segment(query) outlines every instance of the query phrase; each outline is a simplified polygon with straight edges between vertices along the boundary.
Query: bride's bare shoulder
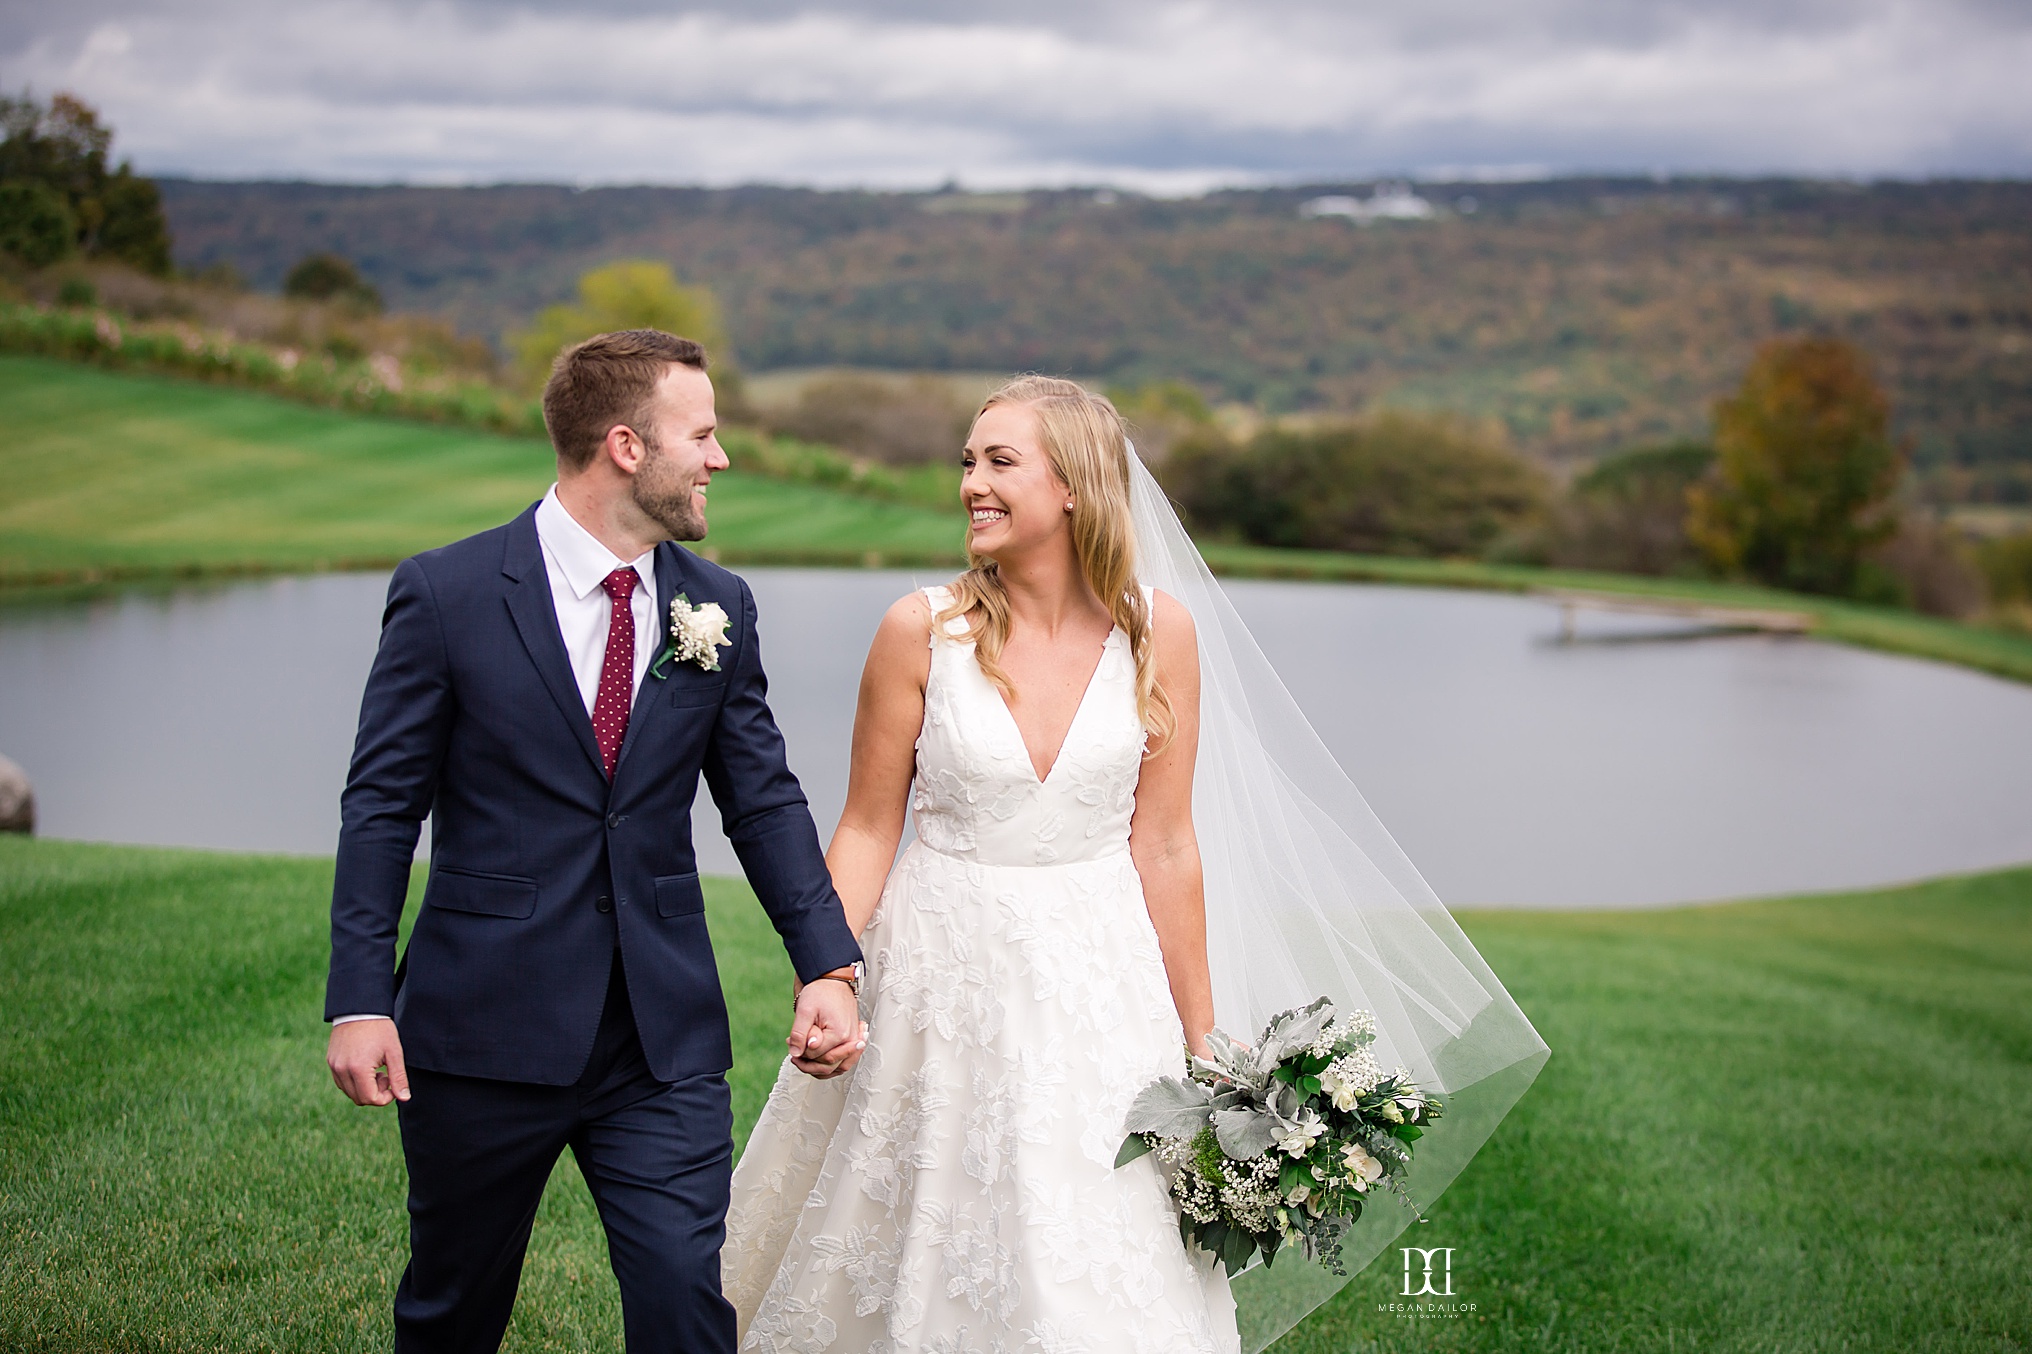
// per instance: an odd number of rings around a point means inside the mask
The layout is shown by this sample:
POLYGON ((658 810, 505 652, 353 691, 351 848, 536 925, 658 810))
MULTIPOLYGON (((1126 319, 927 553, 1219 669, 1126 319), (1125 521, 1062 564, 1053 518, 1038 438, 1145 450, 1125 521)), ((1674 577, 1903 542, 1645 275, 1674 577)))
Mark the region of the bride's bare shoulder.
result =
POLYGON ((932 602, 924 589, 917 589, 901 597, 888 608, 880 626, 885 631, 896 629, 920 644, 929 640, 933 616, 932 602))
POLYGON ((1194 647, 1195 627, 1190 611, 1172 595, 1160 589, 1152 589, 1152 615, 1151 620, 1153 639, 1161 647, 1183 647, 1187 653, 1194 647))
POLYGON ((868 658, 869 670, 912 672, 929 665, 928 653, 932 627, 933 611, 931 603, 923 591, 915 591, 899 599, 888 608, 877 629, 868 658))
POLYGON ((1190 611, 1178 600, 1162 590, 1152 590, 1151 647, 1156 663, 1159 680, 1171 687, 1187 681, 1196 692, 1199 666, 1195 626, 1190 611))

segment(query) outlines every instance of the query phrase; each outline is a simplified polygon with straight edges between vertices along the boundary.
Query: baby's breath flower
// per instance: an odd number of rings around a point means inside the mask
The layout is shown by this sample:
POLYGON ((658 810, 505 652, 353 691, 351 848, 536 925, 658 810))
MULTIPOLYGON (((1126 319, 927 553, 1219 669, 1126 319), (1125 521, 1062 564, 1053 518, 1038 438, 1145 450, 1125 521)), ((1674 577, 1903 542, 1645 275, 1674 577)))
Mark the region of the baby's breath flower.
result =
POLYGON ((1365 1010, 1356 1010, 1340 1016, 1334 1022, 1336 1046, 1340 1047, 1365 1045, 1373 1041, 1376 1031, 1373 1014, 1365 1010))
POLYGON ((1321 1089, 1335 1107, 1344 1112, 1353 1111, 1358 1097, 1370 1090, 1382 1079, 1380 1070, 1368 1049, 1358 1048, 1340 1056, 1320 1074, 1321 1089))

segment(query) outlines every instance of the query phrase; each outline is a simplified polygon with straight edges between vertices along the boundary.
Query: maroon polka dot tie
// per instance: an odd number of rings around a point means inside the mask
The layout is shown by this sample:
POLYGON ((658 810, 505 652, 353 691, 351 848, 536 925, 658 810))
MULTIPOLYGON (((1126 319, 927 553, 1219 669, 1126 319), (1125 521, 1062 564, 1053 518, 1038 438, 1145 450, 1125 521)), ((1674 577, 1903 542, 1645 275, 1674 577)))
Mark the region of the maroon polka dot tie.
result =
POLYGON ((634 681, 635 630, 630 599, 639 579, 633 568, 620 568, 609 574, 602 584, 612 602, 610 626, 593 713, 593 725, 607 777, 612 778, 629 719, 634 681))

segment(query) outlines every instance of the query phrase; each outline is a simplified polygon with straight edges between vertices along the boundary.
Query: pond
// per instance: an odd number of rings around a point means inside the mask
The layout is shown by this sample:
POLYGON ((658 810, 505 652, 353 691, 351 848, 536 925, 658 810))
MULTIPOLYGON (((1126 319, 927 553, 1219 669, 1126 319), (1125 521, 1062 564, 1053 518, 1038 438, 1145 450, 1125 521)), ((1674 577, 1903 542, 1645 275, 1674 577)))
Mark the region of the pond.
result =
MULTIPOLYGON (((1555 606, 1516 596, 1374 586, 1236 581, 1228 589, 1304 710, 1441 897, 1453 906, 1638 906, 1884 883, 2032 861, 2032 688, 1970 671, 1786 636, 1689 637, 1674 621, 1584 616, 1577 642, 1561 642, 1555 606)), ((51 837, 307 853, 330 852, 361 686, 374 648, 386 576, 321 575, 115 596, 83 604, 0 608, 0 751, 27 768, 37 788, 41 832, 51 837)), ((773 702, 824 835, 843 803, 856 678, 874 625, 890 601, 935 574, 753 569, 773 702)), ((703 869, 738 870, 703 793, 697 833, 703 869)))

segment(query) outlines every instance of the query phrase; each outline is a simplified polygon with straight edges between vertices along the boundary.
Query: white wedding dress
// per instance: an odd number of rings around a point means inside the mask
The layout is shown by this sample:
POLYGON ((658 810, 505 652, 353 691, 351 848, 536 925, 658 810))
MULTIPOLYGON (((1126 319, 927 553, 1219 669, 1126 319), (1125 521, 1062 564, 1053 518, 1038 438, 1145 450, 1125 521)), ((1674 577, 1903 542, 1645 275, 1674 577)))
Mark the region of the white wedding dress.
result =
MULTIPOLYGON (((1225 1273, 1183 1240, 1154 1155, 1114 1169, 1129 1101, 1154 1078, 1183 1071, 1182 1032, 1128 842, 1144 739, 1136 709, 1133 658, 1120 628, 1111 633, 1056 760, 1040 783, 1013 718, 955 621, 934 638, 911 800, 918 836, 897 862, 865 934, 867 1049, 852 1075, 820 1082, 785 1065, 736 1170, 722 1266, 724 1290, 740 1316, 744 1351, 962 1354, 1236 1351, 1236 1313, 1225 1273)), ((950 594, 926 589, 935 613, 950 594)))

